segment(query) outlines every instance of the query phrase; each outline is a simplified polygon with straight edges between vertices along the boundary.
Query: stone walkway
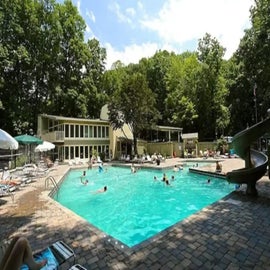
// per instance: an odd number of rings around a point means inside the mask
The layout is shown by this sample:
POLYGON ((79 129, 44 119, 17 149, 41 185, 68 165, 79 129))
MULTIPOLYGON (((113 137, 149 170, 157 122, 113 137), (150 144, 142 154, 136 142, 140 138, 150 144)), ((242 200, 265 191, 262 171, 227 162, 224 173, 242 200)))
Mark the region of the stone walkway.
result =
MULTIPOLYGON (((19 234, 25 236, 29 239, 34 250, 37 251, 49 245, 57 240, 63 240, 73 248, 77 256, 77 262, 89 269, 184 269, 270 269, 270 182, 267 177, 263 177, 257 184, 259 198, 248 198, 242 190, 235 192, 166 230, 156 237, 131 250, 127 248, 106 237, 103 233, 63 207, 48 197, 48 190, 45 190, 45 179, 41 178, 16 192, 14 202, 8 197, 0 198, 0 241, 19 234)), ((242 167, 244 163, 239 159, 228 159, 223 162, 223 172, 242 167)), ((65 165, 60 165, 50 173, 58 181, 70 168, 65 165)), ((161 163, 161 167, 171 166, 185 162, 179 159, 172 159, 161 163)), ((209 163, 208 170, 212 171, 215 165, 209 163)))

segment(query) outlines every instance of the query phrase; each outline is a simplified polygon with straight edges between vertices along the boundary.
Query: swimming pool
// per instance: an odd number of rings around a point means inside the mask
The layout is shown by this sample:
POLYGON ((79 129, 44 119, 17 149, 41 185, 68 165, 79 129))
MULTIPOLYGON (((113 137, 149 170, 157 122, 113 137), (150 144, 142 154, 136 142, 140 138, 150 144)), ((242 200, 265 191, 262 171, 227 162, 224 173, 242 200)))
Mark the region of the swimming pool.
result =
POLYGON ((207 176, 200 175, 189 173, 187 168, 178 172, 173 172, 172 169, 168 170, 141 169, 135 174, 131 173, 130 168, 114 167, 108 167, 108 169, 100 173, 97 168, 86 171, 86 179, 90 180, 87 186, 81 184, 80 177, 83 171, 81 170, 71 170, 66 177, 62 184, 57 196, 54 199, 77 214, 102 231, 120 241, 129 247, 132 247, 146 240, 203 208, 204 207, 218 200, 233 191, 234 186, 229 184, 224 180, 212 178, 210 184, 207 184, 207 176), (164 172, 170 181, 172 175, 175 175, 175 180, 170 182, 170 186, 165 185, 161 180, 164 172), (94 194, 93 192, 105 186, 109 187, 106 193, 94 194), (153 180, 154 176, 158 177, 158 181, 153 180))

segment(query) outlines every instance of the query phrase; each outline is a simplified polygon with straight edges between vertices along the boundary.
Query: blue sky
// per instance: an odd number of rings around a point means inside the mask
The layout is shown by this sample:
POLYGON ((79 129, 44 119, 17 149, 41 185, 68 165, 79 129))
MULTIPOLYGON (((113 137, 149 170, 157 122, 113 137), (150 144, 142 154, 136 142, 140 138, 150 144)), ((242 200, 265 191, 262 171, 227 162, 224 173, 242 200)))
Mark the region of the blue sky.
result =
POLYGON ((102 47, 106 47, 107 55, 106 67, 109 69, 114 62, 119 60, 125 64, 136 63, 143 57, 151 57, 156 51, 165 49, 171 52, 180 53, 188 50, 192 51, 196 50, 198 43, 198 39, 202 38, 207 31, 213 37, 217 38, 221 45, 226 48, 226 53, 225 58, 228 59, 237 48, 240 40, 244 34, 244 29, 250 28, 249 11, 250 7, 254 4, 254 0, 137 0, 72 0, 74 4, 85 21, 87 26, 85 34, 85 39, 94 38, 98 39, 102 47))

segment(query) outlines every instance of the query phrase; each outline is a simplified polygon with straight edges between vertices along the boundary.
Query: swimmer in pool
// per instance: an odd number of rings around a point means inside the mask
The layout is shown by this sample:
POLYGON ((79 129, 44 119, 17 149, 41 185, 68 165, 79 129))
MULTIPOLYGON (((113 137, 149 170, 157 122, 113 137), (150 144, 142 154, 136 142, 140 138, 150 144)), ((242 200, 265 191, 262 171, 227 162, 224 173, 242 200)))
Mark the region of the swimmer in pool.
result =
POLYGON ((92 192, 93 194, 97 194, 106 192, 107 190, 107 186, 104 186, 104 187, 96 191, 92 192))
POLYGON ((164 183, 167 179, 167 177, 165 173, 164 172, 162 180, 164 183))
POLYGON ((168 179, 166 179, 165 182, 165 183, 168 187, 170 184, 168 179))
POLYGON ((86 185, 90 182, 87 180, 83 181, 82 177, 81 179, 81 183, 84 185, 86 185))

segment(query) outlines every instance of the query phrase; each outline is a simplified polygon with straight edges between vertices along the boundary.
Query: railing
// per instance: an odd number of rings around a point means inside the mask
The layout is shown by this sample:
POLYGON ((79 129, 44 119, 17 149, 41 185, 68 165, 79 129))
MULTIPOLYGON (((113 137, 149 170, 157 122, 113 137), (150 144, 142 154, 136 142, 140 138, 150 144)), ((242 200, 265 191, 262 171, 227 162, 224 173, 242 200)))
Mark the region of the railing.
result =
POLYGON ((52 183, 53 187, 52 191, 50 192, 52 193, 56 193, 58 195, 59 186, 54 177, 52 176, 50 176, 46 178, 45 181, 45 189, 49 189, 50 186, 49 183, 52 183))
POLYGON ((42 138, 47 141, 55 142, 59 142, 64 141, 64 131, 52 131, 54 132, 49 132, 42 134, 42 138))

